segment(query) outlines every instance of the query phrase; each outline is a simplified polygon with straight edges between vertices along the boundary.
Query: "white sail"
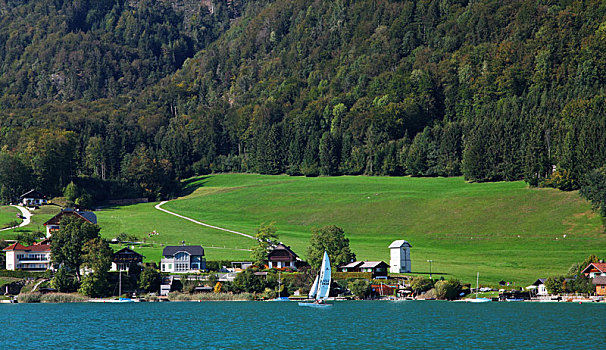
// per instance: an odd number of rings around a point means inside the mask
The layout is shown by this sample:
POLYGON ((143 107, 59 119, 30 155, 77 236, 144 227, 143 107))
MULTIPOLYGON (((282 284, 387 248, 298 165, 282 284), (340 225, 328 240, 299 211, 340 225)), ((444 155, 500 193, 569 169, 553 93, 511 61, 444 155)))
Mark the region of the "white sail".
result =
POLYGON ((321 267, 319 279, 318 291, 316 299, 324 299, 328 298, 329 293, 330 289, 331 277, 331 270, 329 258, 327 252, 325 251, 321 267))
POLYGON ((315 297, 317 293, 319 277, 320 276, 316 276, 316 277, 309 293, 309 298, 311 299, 315 298, 315 297))

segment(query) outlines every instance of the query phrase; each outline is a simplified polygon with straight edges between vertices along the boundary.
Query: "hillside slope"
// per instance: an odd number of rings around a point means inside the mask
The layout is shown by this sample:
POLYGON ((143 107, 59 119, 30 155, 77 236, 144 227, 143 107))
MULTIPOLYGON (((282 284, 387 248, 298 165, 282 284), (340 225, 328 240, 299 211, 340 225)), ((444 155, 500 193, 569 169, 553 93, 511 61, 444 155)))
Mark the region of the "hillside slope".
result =
POLYGON ((165 208, 210 224, 253 234, 260 223, 275 222, 281 239, 304 258, 312 228, 333 224, 344 229, 359 260, 389 260, 388 244, 397 239, 406 239, 413 245, 412 256, 413 270, 427 272, 429 268, 426 259, 434 260, 434 269, 469 281, 479 270, 487 283, 495 283, 501 279, 532 282, 533 278, 566 272, 571 264, 582 260, 591 253, 602 254, 606 249, 606 237, 600 232, 600 219, 591 212, 589 204, 578 197, 577 192, 563 192, 551 189, 531 189, 521 182, 505 182, 481 184, 465 183, 462 178, 419 179, 415 178, 358 177, 307 178, 300 177, 225 174, 191 179, 187 181, 188 195, 165 204, 165 208))

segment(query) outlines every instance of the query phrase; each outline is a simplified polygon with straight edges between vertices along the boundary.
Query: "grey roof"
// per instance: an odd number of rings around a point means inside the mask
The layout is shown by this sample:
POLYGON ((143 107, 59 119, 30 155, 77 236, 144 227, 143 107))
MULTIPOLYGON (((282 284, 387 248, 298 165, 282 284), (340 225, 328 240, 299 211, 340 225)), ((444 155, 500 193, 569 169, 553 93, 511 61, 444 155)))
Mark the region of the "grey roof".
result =
POLYGON ((532 284, 531 285, 537 286, 541 284, 544 284, 547 279, 545 278, 540 278, 538 279, 532 284))
POLYGON ((387 265, 385 262, 381 261, 366 261, 368 262, 364 262, 360 267, 361 268, 375 268, 379 266, 380 264, 384 264, 387 265))
POLYGON ((405 240, 397 240, 393 242, 389 245, 389 248, 394 248, 407 247, 411 247, 410 243, 405 240))
POLYGON ((166 246, 163 250, 163 256, 174 256, 176 253, 181 252, 186 252, 191 255, 198 256, 204 256, 204 250, 202 246, 166 246))
POLYGON ((78 211, 77 213, 84 218, 89 221, 93 224, 97 224, 97 219, 96 215, 92 212, 84 211, 78 211))
POLYGON ((365 262, 359 261, 353 261, 355 262, 351 262, 345 265, 341 266, 341 268, 354 268, 358 267, 365 262))
POLYGON ((606 276, 597 276, 592 279, 592 283, 596 285, 598 284, 601 285, 606 285, 606 276))

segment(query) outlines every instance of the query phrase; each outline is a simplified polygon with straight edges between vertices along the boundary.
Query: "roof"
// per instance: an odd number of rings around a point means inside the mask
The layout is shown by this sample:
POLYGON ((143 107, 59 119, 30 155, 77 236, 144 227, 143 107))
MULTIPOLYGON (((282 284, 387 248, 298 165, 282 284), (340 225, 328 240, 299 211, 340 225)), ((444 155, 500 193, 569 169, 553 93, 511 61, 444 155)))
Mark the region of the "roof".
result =
POLYGON ((389 248, 394 248, 407 247, 411 247, 411 245, 405 240, 395 240, 397 241, 393 241, 389 246, 389 248))
POLYGON ((358 267, 364 263, 363 261, 354 261, 340 267, 341 268, 354 268, 358 267))
POLYGON ((280 243, 270 252, 269 252, 268 256, 270 256, 276 252, 279 251, 286 251, 287 253, 295 258, 299 256, 291 250, 290 247, 285 245, 281 243, 280 243))
POLYGON ((531 285, 537 286, 541 284, 544 284, 547 279, 545 278, 540 278, 538 279, 533 283, 531 285))
POLYGON ((361 268, 375 268, 382 264, 387 265, 385 262, 381 261, 366 261, 368 262, 364 262, 360 267, 361 268))
POLYGON ((174 256, 176 253, 181 252, 186 252, 191 255, 200 256, 204 256, 204 250, 202 246, 166 246, 163 250, 163 256, 174 256))
POLYGON ((592 279, 592 283, 595 285, 606 285, 606 276, 597 276, 592 279))
POLYGON ((20 198, 31 198, 42 199, 46 199, 46 196, 43 194, 33 189, 21 195, 20 198))
POLYGON ((592 266, 596 269, 601 272, 606 272, 606 263, 601 262, 599 263, 590 263, 583 271, 583 273, 588 273, 591 271, 590 267, 592 266), (589 271, 587 270, 590 269, 589 271))
POLYGON ((134 255, 138 256, 142 258, 144 257, 143 255, 127 247, 126 247, 119 250, 114 253, 114 256, 120 254, 127 254, 134 255))
POLYGON ((42 252, 46 252, 50 251, 50 244, 35 244, 28 247, 24 246, 17 242, 3 249, 3 251, 21 251, 42 252))
POLYGON ((43 224, 44 225, 50 224, 59 221, 60 217, 64 215, 73 215, 87 221, 92 224, 97 224, 97 219, 96 215, 92 212, 84 211, 78 211, 71 208, 66 208, 43 224))
POLYGON ((26 247, 17 242, 3 249, 3 251, 24 250, 26 250, 26 247))

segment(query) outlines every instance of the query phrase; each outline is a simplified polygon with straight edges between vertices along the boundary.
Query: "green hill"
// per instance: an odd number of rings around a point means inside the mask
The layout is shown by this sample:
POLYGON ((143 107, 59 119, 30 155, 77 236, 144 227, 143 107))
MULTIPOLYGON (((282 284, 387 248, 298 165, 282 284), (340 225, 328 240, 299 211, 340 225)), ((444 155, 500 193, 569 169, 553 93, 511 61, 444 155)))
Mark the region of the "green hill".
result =
MULTIPOLYGON (((526 283, 536 278, 566 272, 569 266, 592 253, 603 255, 606 250, 606 237, 601 233, 600 220, 591 212, 589 204, 573 192, 529 188, 524 182, 506 182, 475 184, 466 182, 461 178, 325 177, 314 178, 236 174, 225 174, 191 178, 184 183, 187 195, 165 204, 164 208, 203 222, 253 235, 261 222, 275 222, 282 241, 290 246, 304 258, 311 228, 331 224, 343 227, 358 258, 364 260, 389 260, 388 244, 395 239, 407 239, 412 245, 412 262, 414 272, 429 272, 428 259, 433 260, 432 270, 470 281, 478 270, 484 283, 495 283, 502 279, 526 283)), ((121 230, 139 235, 154 229, 161 233, 155 241, 177 244, 183 239, 187 242, 231 248, 251 246, 251 240, 234 234, 202 228, 189 222, 155 210, 152 203, 108 209, 98 213, 103 233, 109 235, 121 230)), ((208 249, 208 259, 247 259, 249 253, 228 249, 208 249)), ((160 247, 145 249, 153 256, 159 256, 160 247)))

